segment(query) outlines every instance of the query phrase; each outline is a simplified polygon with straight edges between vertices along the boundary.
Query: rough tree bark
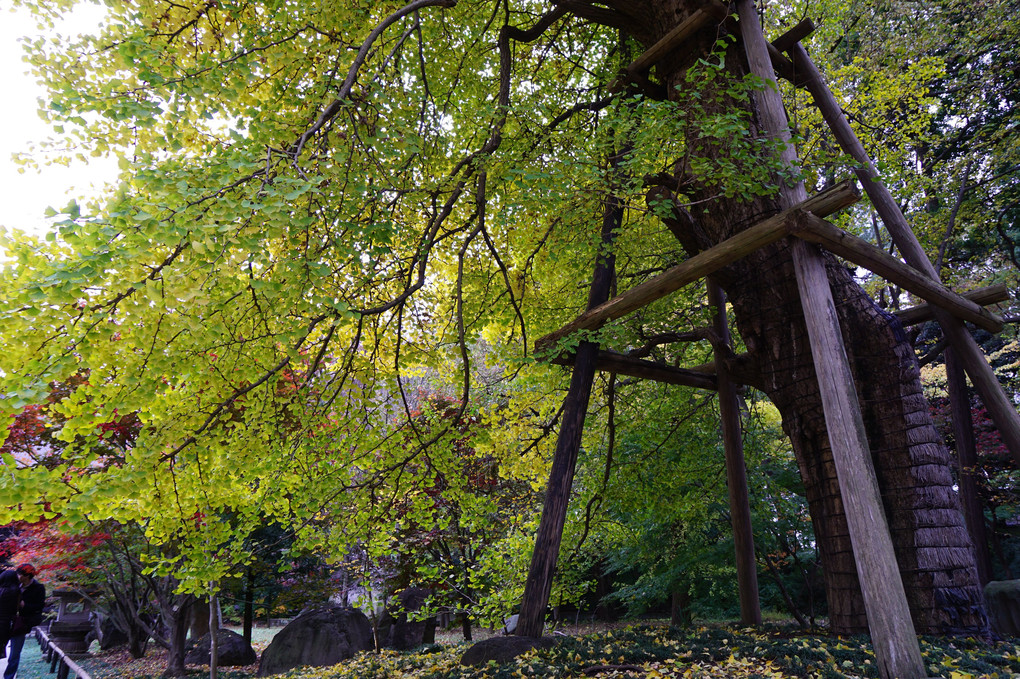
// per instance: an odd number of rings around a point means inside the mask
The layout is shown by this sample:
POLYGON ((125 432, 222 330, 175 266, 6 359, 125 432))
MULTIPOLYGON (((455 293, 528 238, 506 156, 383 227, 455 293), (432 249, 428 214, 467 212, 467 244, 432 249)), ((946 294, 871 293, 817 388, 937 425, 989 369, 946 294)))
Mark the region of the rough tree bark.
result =
MULTIPOLYGON (((943 633, 984 629, 985 622, 971 546, 953 487, 950 454, 934 428, 921 388, 919 371, 913 350, 896 319, 879 308, 857 284, 847 268, 828 255, 827 270, 841 324, 897 556, 918 633, 943 633)), ((789 245, 783 242, 764 248, 716 275, 733 305, 738 329, 763 378, 766 393, 780 410, 803 476, 825 575, 832 630, 842 633, 866 631, 867 625, 797 289, 789 245)), ((672 229, 689 255, 696 253, 779 211, 775 199, 761 198, 749 201, 719 197, 718 187, 704 186, 684 167, 676 167, 677 178, 692 200, 700 201, 697 219, 678 208, 672 229)), ((647 48, 701 5, 689 0, 645 0, 627 3, 629 15, 647 18, 633 33, 647 48)), ((657 73, 670 97, 680 100, 687 96, 683 76, 694 55, 705 55, 718 35, 709 30, 693 50, 679 50, 657 65, 657 73)), ((747 71, 739 43, 728 51, 727 69, 741 76, 747 71)), ((691 140, 692 151, 708 156, 725 152, 716 145, 691 140)), ((756 112, 752 111, 751 134, 759 134, 756 112)))
POLYGON ((187 633, 190 625, 190 612, 195 597, 189 595, 172 596, 160 602, 161 615, 167 626, 168 642, 168 650, 167 667, 161 676, 166 677, 186 677, 187 671, 184 661, 186 650, 187 633))

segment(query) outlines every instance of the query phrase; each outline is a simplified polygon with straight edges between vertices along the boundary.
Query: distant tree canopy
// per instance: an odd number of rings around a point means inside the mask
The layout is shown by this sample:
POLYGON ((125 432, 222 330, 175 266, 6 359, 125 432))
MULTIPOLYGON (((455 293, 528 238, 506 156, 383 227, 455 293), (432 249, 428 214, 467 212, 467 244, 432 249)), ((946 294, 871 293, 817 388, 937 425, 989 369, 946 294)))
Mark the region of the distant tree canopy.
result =
MULTIPOLYGON (((545 475, 567 373, 533 359, 533 341, 584 310, 607 195, 626 206, 613 253, 618 289, 631 287, 774 209, 782 172, 747 106, 762 82, 739 71, 733 37, 722 27, 701 35, 692 54, 674 55, 642 86, 614 86, 619 71, 690 10, 685 2, 540 2, 536 0, 373 2, 126 2, 110 0, 100 32, 76 40, 50 36, 28 45, 28 55, 52 93, 43 111, 56 133, 48 148, 55 157, 116 155, 122 176, 102 199, 53 211, 53 232, 40 242, 13 230, 1 234, 6 256, 0 277, 0 411, 6 418, 47 402, 53 383, 77 382, 47 420, 55 445, 29 450, 4 448, 0 521, 61 516, 64 521, 144 521, 150 540, 175 546, 165 559, 190 591, 201 591, 247 560, 243 541, 267 521, 288 524, 299 538, 293 547, 342 555, 356 543, 373 555, 391 554, 393 536, 410 526, 450 533, 437 492, 462 509, 459 525, 481 520, 494 509, 464 478, 462 423, 473 417, 472 449, 504 477, 539 487, 545 475), (129 446, 112 452, 107 424, 137 417, 138 433, 129 446), (420 405, 423 392, 441 392, 455 412, 426 418, 420 405), (703 221, 678 244, 672 208, 703 221), (647 203, 649 187, 668 187, 672 203, 647 203), (391 508, 407 508, 394 527, 391 508)), ((766 7, 770 33, 808 14, 821 22, 810 46, 932 252, 961 286, 1016 278, 1016 82, 1016 2, 846 3, 825 1, 766 7)), ((716 424, 695 414, 707 397, 628 379, 608 388, 608 377, 597 391, 584 441, 588 507, 640 517, 648 508, 599 476, 634 456, 634 474, 665 446, 671 455, 703 454, 716 424), (616 400, 634 408, 612 419, 616 400)), ((786 252, 724 272, 742 341, 779 410, 799 462, 825 447, 811 398, 784 391, 793 369, 784 351, 796 342, 761 325, 762 315, 792 313, 763 303, 760 296, 786 290, 761 277, 781 271, 786 252)), ((695 285, 587 336, 603 345, 681 367, 711 360, 711 346, 690 334, 710 323, 704 292, 695 285)), ((852 164, 824 137, 815 111, 794 90, 784 92, 812 190, 844 177, 852 164)), ((865 209, 840 222, 890 246, 865 209)), ((67 2, 20 2, 44 21, 66 12, 67 2)), ((878 281, 864 282, 886 307, 906 298, 878 281)), ((883 334, 880 350, 909 356, 910 346, 883 334)), ((830 275, 853 294, 854 280, 834 262, 830 275)), ((708 510, 686 506, 675 513, 697 524, 708 510)), ((876 432, 903 426, 896 413, 876 424, 876 432)), ((914 373, 888 377, 920 393, 914 373)), ((808 484, 813 516, 828 516, 808 484)), ((697 503, 699 495, 686 488, 676 503, 697 503)))

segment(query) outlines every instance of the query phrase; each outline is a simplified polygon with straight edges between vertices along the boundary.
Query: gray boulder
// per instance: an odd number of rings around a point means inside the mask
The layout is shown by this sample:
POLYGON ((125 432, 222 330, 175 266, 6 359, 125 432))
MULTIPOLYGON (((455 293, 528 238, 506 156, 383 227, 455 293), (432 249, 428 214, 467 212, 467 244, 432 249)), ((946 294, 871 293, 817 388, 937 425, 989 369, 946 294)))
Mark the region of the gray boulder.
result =
MULTIPOLYGON (((219 666, 242 666, 251 665, 258 661, 258 657, 252 646, 245 641, 243 636, 231 630, 222 628, 218 630, 217 641, 217 661, 219 666)), ((207 634, 200 638, 188 652, 185 658, 185 663, 191 665, 209 665, 211 661, 211 635, 207 634)))
POLYGON ((517 628, 519 616, 518 614, 514 614, 505 619, 502 634, 507 635, 511 635, 515 634, 517 628))
POLYGON ((511 636, 496 636, 480 641, 469 648, 460 659, 460 664, 468 666, 477 666, 484 665, 493 660, 498 664, 508 663, 518 656, 534 648, 549 648, 559 643, 556 639, 549 637, 535 638, 509 635, 511 636))
POLYGON ((1015 637, 1020 636, 1020 580, 1010 580, 1008 581, 992 581, 985 587, 984 594, 987 609, 993 630, 998 634, 1005 637, 1015 637))
POLYGON ((392 611, 388 608, 384 613, 377 627, 376 634, 379 648, 388 648, 398 650, 409 650, 428 643, 435 643, 436 617, 417 619, 413 614, 421 610, 432 592, 423 588, 407 588, 400 592, 392 611))
POLYGON ((357 609, 333 606, 304 611, 277 633, 262 655, 258 672, 259 677, 282 673, 299 666, 332 666, 362 651, 371 650, 373 646, 372 627, 367 617, 357 609))

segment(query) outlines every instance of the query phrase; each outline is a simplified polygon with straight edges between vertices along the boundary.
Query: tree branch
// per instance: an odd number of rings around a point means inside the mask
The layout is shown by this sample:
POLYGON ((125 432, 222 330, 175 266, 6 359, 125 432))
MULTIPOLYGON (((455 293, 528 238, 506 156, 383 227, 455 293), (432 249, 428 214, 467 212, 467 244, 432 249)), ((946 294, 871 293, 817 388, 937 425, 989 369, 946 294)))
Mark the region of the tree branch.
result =
POLYGON ((973 166, 974 160, 969 161, 964 169, 956 199, 950 213, 943 238, 939 246, 936 261, 934 264, 936 274, 940 277, 945 255, 954 229, 957 216, 964 200, 967 189, 969 176, 973 166))
POLYGON ((709 328, 700 328, 694 330, 683 332, 673 332, 656 334, 648 338, 643 346, 628 351, 626 355, 637 358, 646 357, 650 355, 655 347, 665 344, 680 342, 700 341, 701 340, 709 339, 709 328))
POLYGON ((327 123, 335 117, 340 111, 344 100, 348 99, 361 67, 364 63, 373 44, 384 31, 391 25, 409 14, 413 13, 420 9, 431 6, 452 7, 456 5, 457 0, 416 0, 392 13, 376 26, 362 44, 335 99, 323 111, 311 128, 301 135, 291 154, 295 163, 307 141, 327 123))
POLYGON ((526 30, 510 26, 505 27, 506 34, 509 38, 519 42, 532 42, 538 38, 554 23, 567 14, 568 10, 565 6, 560 6, 542 16, 532 28, 526 30))
POLYGON ((580 0, 552 0, 558 8, 562 8, 579 17, 597 24, 619 29, 631 34, 641 33, 642 26, 633 17, 613 9, 595 6, 591 3, 580 0))

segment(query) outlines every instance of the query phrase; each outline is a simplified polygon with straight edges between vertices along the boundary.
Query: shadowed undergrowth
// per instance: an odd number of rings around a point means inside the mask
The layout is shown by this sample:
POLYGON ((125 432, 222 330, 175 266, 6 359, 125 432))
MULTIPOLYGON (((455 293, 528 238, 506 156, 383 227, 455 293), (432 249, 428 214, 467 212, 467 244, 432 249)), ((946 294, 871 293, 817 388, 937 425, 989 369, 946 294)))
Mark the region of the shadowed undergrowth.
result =
MULTIPOLYGON (((557 647, 528 653, 510 664, 463 668, 458 662, 467 645, 433 645, 411 653, 384 652, 362 654, 335 667, 294 669, 283 676, 293 679, 472 679, 619 677, 665 678, 710 677, 764 678, 808 677, 826 679, 879 676, 870 642, 866 637, 840 637, 823 634, 806 634, 778 625, 768 625, 759 630, 720 626, 703 627, 684 631, 670 630, 661 626, 638 626, 561 639, 557 647)), ((955 679, 974 677, 1007 677, 1020 675, 1020 640, 990 643, 970 638, 922 638, 921 645, 929 675, 955 679)), ((94 678, 134 679, 154 675, 153 665, 108 666, 94 678)), ((230 679, 254 676, 255 666, 222 673, 230 679)), ((202 676, 201 670, 195 667, 195 676, 202 676)))

